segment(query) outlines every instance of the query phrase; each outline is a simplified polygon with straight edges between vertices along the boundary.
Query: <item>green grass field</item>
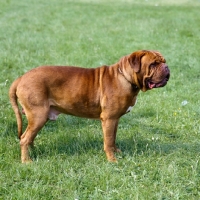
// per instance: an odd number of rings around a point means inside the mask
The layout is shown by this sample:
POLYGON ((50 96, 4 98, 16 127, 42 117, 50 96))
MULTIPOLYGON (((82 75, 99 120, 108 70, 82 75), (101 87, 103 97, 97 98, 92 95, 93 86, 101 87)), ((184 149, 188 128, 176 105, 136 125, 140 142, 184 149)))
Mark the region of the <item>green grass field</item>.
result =
MULTIPOLYGON (((160 0, 101 0, 33 0, 1 0, 0 5, 0 200, 50 200, 54 199, 79 200, 126 200, 172 200, 176 199, 189 200, 200 200, 200 38, 200 0, 180 0, 174 1, 160 0), (123 56, 139 49, 151 49, 158 50, 164 55, 171 70, 171 78, 166 87, 139 94, 137 104, 131 112, 121 118, 117 138, 117 143, 123 153, 118 155, 118 164, 107 163, 103 149, 102 132, 100 122, 91 120, 62 115, 56 122, 48 122, 38 135, 35 141, 36 149, 30 153, 34 161, 32 164, 24 165, 20 163, 20 148, 17 133, 16 120, 8 99, 8 90, 12 81, 30 69, 40 65, 73 65, 85 67, 95 67, 105 64, 109 65, 115 63, 123 56)), ((24 117, 24 128, 26 123, 24 117)))

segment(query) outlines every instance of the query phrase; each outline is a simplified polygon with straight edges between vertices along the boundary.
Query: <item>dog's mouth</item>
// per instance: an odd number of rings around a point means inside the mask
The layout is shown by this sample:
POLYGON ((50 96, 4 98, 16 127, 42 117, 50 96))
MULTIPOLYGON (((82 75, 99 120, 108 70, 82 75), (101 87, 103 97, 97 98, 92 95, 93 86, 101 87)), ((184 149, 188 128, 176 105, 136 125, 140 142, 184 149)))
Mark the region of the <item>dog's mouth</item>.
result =
POLYGON ((170 77, 170 74, 167 74, 165 78, 161 81, 159 82, 155 82, 151 80, 146 80, 146 84, 147 88, 151 89, 155 88, 164 87, 167 83, 170 77))

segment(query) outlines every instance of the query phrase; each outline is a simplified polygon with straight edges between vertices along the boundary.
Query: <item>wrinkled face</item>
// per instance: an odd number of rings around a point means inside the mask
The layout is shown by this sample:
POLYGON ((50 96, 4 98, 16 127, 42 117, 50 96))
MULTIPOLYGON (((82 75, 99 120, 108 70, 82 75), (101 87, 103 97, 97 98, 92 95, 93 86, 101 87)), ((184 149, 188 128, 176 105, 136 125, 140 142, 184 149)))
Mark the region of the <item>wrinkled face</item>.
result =
POLYGON ((150 89, 162 87, 166 85, 170 77, 170 71, 163 56, 158 52, 154 51, 150 51, 144 55, 141 59, 141 70, 144 70, 145 72, 144 76, 143 77, 143 85, 146 89, 150 89))
POLYGON ((150 90, 150 89, 162 87, 166 85, 170 77, 170 71, 163 56, 157 51, 141 50, 135 52, 128 56, 128 60, 130 65, 134 71, 133 75, 134 74, 136 74, 133 79, 137 86, 143 91, 150 90))

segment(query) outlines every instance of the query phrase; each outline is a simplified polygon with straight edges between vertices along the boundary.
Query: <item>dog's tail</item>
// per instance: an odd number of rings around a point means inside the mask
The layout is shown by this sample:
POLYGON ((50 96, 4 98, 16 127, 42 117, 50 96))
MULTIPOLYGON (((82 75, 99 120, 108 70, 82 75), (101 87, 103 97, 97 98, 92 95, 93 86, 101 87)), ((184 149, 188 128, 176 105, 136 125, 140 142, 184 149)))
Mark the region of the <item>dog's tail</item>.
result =
POLYGON ((19 140, 22 134, 22 115, 19 108, 17 101, 17 97, 18 98, 16 93, 18 84, 19 84, 20 80, 20 78, 19 78, 15 80, 10 87, 9 92, 9 96, 12 107, 16 116, 18 129, 18 136, 19 140))

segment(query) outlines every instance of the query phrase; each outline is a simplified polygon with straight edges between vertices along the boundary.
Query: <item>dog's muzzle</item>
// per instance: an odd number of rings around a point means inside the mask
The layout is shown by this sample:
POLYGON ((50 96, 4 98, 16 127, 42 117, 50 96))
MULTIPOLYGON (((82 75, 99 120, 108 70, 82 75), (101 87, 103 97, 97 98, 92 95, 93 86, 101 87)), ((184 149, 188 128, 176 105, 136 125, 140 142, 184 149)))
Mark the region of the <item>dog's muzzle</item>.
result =
POLYGON ((146 82, 146 87, 150 89, 162 87, 164 87, 167 83, 170 77, 170 71, 167 65, 164 67, 164 73, 163 71, 164 77, 161 81, 157 82, 150 80, 152 79, 147 79, 146 82))

